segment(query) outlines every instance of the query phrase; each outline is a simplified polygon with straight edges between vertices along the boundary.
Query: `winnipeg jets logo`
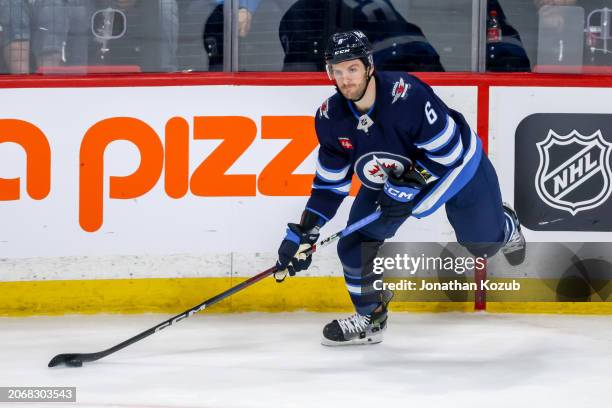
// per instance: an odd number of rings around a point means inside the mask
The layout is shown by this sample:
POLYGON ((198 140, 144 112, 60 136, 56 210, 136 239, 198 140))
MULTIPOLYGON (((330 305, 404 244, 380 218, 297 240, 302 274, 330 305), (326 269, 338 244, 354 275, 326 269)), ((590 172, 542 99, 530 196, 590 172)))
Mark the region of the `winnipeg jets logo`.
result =
POLYGON ((328 113, 329 103, 329 99, 328 99, 323 102, 319 109, 319 117, 320 119, 324 117, 328 119, 329 119, 328 113))
POLYGON ((398 168, 402 165, 395 161, 394 162, 388 163, 377 162, 376 164, 372 165, 372 167, 367 170, 367 174, 374 179, 380 179, 385 180, 388 174, 394 174, 399 173, 398 168))
POLYGON ((407 94, 407 91, 410 89, 411 85, 404 82, 403 78, 400 78, 399 81, 395 82, 395 83, 392 90, 392 98, 393 96, 392 104, 396 102, 399 98, 405 99, 407 94))
POLYGON ((536 144, 540 159, 535 181, 536 190, 540 198, 551 207, 566 211, 575 216, 578 212, 596 208, 606 201, 612 192, 612 172, 610 161, 612 150, 612 144, 605 140, 600 130, 589 136, 583 136, 574 129, 570 134, 563 136, 557 134, 551 129, 548 133, 546 139, 536 144))
POLYGON ((367 179, 376 183, 380 184, 385 182, 389 174, 402 174, 404 166, 397 160, 388 158, 385 160, 378 159, 375 155, 372 161, 367 163, 364 169, 364 173, 367 179))
POLYGON ((372 152, 363 155, 356 160, 355 165, 355 172, 358 177, 364 186, 370 189, 377 190, 381 190, 387 178, 387 174, 402 174, 404 170, 411 167, 412 162, 409 158, 402 156, 386 152, 372 152))

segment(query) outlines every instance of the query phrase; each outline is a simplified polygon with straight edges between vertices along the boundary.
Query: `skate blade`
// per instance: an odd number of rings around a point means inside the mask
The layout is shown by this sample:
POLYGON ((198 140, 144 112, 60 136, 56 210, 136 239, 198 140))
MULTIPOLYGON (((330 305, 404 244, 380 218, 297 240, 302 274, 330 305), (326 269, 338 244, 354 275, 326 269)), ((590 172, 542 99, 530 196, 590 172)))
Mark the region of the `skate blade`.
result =
POLYGON ((346 346, 365 345, 369 345, 381 343, 383 340, 383 334, 379 333, 374 335, 368 336, 362 339, 355 339, 347 341, 338 342, 330 340, 324 337, 322 338, 321 343, 322 345, 330 347, 341 347, 346 346))

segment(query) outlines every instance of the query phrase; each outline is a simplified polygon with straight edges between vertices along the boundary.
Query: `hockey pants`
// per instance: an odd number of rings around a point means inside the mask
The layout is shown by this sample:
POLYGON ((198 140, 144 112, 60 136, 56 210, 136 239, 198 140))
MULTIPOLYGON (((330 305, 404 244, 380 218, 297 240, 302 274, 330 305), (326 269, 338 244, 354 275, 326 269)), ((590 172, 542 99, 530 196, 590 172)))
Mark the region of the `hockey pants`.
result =
MULTIPOLYGON (((483 155, 478 168, 472 179, 454 196, 445 203, 447 217, 455 232, 458 242, 465 247, 475 256, 494 256, 506 241, 505 220, 499 184, 494 168, 487 157, 483 155)), ((379 220, 340 240, 337 247, 338 254, 342 264, 346 284, 352 301, 358 313, 365 315, 369 314, 379 305, 379 293, 373 287, 373 282, 382 277, 371 273, 364 275, 364 271, 372 271, 368 264, 375 258, 378 249, 386 239, 393 237, 403 221, 397 222, 385 220, 379 220)), ((377 198, 381 192, 362 187, 357 195, 351 208, 348 221, 349 225, 375 211, 377 198)))

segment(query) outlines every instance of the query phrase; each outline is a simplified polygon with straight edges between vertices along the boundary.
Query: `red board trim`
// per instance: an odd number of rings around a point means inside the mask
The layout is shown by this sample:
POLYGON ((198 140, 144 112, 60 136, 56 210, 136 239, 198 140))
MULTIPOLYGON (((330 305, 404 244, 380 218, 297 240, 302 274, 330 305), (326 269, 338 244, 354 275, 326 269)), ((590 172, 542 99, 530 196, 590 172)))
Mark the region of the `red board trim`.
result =
MULTIPOLYGON (((0 76, 0 88, 36 88, 113 87, 163 86, 231 85, 272 86, 332 85, 325 73, 304 73, 286 72, 264 73, 168 73, 94 74, 85 76, 65 75, 12 75, 0 76)), ((612 87, 612 75, 578 75, 556 74, 520 73, 503 74, 473 73, 415 73, 413 74, 431 85, 462 86, 515 86, 548 87, 612 87)))

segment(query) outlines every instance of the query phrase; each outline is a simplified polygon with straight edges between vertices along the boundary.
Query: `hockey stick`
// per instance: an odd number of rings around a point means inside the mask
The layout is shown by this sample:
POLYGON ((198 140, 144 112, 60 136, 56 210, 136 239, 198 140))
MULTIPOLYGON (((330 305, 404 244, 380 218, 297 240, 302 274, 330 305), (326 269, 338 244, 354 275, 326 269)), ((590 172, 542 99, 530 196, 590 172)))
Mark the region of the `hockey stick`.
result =
MULTIPOLYGON (((54 367, 62 364, 72 367, 81 367, 84 362, 90 362, 98 360, 118 351, 151 335, 195 314, 238 292, 271 275, 277 271, 276 265, 219 294, 178 315, 171 318, 127 340, 108 349, 99 352, 91 353, 79 353, 59 354, 52 358, 47 367, 54 367)), ((348 235, 368 224, 378 219, 381 215, 380 210, 375 212, 316 244, 304 252, 306 255, 310 255, 319 249, 330 244, 338 239, 348 235)))

